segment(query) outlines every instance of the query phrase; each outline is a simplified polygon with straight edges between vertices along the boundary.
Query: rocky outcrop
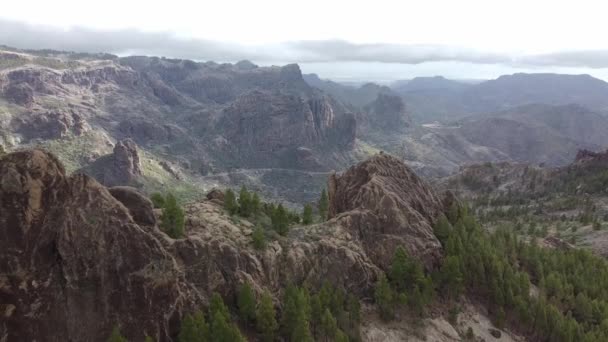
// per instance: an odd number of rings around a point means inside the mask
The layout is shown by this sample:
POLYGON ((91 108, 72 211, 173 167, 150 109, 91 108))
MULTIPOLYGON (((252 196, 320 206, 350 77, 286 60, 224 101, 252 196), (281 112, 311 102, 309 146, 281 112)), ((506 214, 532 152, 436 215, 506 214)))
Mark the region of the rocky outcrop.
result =
POLYGON ((4 308, 0 333, 6 341, 105 341, 113 326, 119 326, 129 340, 140 341, 146 334, 159 341, 167 341, 176 334, 180 316, 202 301, 196 291, 185 280, 175 260, 162 246, 161 241, 152 233, 142 228, 134 221, 130 212, 103 187, 94 180, 83 174, 67 177, 61 165, 52 155, 35 150, 10 154, 0 159, 0 213, 0 301, 4 308))
POLYGON ((56 111, 47 111, 43 112, 33 111, 20 116, 13 120, 12 125, 16 127, 16 131, 23 136, 26 140, 37 139, 57 139, 65 137, 71 134, 75 136, 79 136, 90 130, 90 126, 80 114, 73 110, 58 110, 56 111))
POLYGON ((368 129, 378 129, 389 132, 402 131, 412 125, 412 121, 407 111, 404 103, 401 97, 395 95, 383 93, 379 93, 376 99, 365 107, 366 114, 360 119, 366 124, 361 127, 369 126, 368 129))
POLYGON ((130 139, 125 139, 116 143, 112 154, 103 156, 97 159, 90 165, 81 171, 90 175, 106 186, 131 185, 137 183, 139 178, 143 173, 141 168, 139 155, 137 145, 130 139))
POLYGON ((416 174, 398 159, 386 154, 379 154, 353 167, 339 175, 332 175, 328 181, 329 209, 329 216, 347 226, 352 233, 357 235, 372 259, 378 264, 385 267, 389 264, 395 248, 400 245, 404 246, 410 254, 424 260, 429 267, 436 263, 441 256, 441 244, 433 233, 432 226, 437 218, 445 209, 441 200, 426 183, 421 180, 416 174))
POLYGON ((141 225, 156 225, 156 218, 154 214, 154 207, 152 202, 146 197, 134 188, 126 186, 116 186, 108 189, 111 195, 124 205, 129 211, 135 222, 141 225))
POLYGON ((136 144, 131 139, 127 139, 118 142, 115 146, 113 152, 115 175, 120 179, 124 179, 129 182, 142 174, 139 157, 136 144))
POLYGON ((182 129, 173 125, 161 124, 146 120, 140 119, 133 119, 129 120, 124 120, 119 123, 118 128, 119 131, 122 136, 133 139, 139 144, 156 143, 164 143, 176 138, 185 136, 186 132, 182 129))
MULTIPOLYGON (((339 118, 329 98, 323 97, 308 98, 296 95, 254 90, 238 98, 231 106, 224 110, 221 120, 217 127, 231 146, 231 152, 235 157, 240 159, 242 164, 249 166, 262 166, 267 167, 281 158, 302 146, 310 148, 336 142, 344 148, 351 148, 354 142, 353 122, 348 119, 339 118)), ((285 71, 285 77, 292 77, 290 72, 285 71)))

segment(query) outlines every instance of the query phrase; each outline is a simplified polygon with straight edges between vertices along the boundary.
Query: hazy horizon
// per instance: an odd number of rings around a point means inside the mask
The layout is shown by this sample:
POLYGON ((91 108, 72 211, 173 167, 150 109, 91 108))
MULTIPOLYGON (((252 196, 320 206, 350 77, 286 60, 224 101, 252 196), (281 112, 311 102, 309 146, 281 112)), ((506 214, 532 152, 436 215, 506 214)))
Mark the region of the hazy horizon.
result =
POLYGON ((149 2, 108 0, 101 6, 83 6, 73 0, 60 0, 53 2, 21 2, 5 4, 0 19, 0 44, 26 49, 51 49, 84 52, 106 52, 121 55, 149 55, 205 61, 230 62, 246 59, 260 65, 299 63, 304 72, 335 80, 368 81, 383 83, 422 76, 440 75, 453 79, 490 79, 519 72, 546 72, 572 74, 588 74, 608 81, 608 45, 603 36, 603 5, 590 1, 583 1, 574 6, 566 2, 537 1, 533 3, 520 0, 507 3, 473 0, 450 3, 438 1, 398 1, 380 0, 365 6, 344 1, 325 2, 313 0, 305 4, 293 3, 288 6, 278 0, 267 0, 254 2, 238 1, 197 3, 185 0, 175 0, 171 6, 155 6, 149 2))

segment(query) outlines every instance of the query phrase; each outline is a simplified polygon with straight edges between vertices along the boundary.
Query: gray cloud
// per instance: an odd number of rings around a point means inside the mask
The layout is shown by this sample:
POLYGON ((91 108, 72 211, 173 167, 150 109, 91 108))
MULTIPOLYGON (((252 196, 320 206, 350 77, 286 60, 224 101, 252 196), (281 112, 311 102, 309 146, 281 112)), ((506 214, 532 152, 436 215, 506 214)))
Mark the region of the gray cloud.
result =
POLYGON ((83 52, 105 52, 117 54, 134 54, 153 55, 200 60, 233 61, 248 59, 258 63, 289 62, 312 63, 335 62, 377 62, 384 63, 417 64, 428 62, 463 62, 477 64, 500 64, 507 65, 608 68, 608 51, 587 51, 565 52, 541 55, 515 57, 504 54, 489 53, 466 48, 438 45, 356 44, 340 40, 306 41, 296 41, 265 45, 249 46, 199 39, 183 39, 167 32, 144 32, 133 29, 110 31, 100 31, 83 28, 74 28, 67 30, 29 25, 24 23, 0 19, 0 44, 23 49, 50 49, 83 52))
POLYGON ((525 65, 542 66, 580 67, 593 68, 608 68, 608 50, 588 50, 586 51, 567 51, 527 56, 517 59, 517 62, 525 65))

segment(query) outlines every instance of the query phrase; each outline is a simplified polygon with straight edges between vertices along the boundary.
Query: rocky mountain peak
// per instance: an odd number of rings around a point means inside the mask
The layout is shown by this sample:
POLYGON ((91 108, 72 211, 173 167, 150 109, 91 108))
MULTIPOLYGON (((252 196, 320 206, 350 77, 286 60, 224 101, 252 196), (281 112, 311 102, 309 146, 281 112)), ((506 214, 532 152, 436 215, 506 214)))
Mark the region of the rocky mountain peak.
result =
POLYGON ((441 245, 433 233, 432 226, 437 218, 445 209, 441 200, 428 185, 400 160, 387 154, 381 153, 337 175, 332 175, 328 181, 329 209, 329 216, 348 223, 351 228, 359 233, 364 244, 369 246, 368 251, 379 264, 387 265, 394 250, 398 245, 405 246, 411 255, 415 255, 430 265, 438 261, 441 254, 441 245))

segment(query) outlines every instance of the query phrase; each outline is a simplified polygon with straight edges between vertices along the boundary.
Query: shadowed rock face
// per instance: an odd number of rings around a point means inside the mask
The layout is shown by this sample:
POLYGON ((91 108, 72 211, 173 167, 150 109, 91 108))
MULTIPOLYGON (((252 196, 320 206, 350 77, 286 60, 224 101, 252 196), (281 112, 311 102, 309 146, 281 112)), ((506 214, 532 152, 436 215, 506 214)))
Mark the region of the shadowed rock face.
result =
POLYGON ((113 326, 119 324, 129 339, 142 340, 145 333, 158 340, 167 340, 176 330, 180 312, 199 300, 178 270, 175 260, 163 249, 159 240, 136 224, 127 210, 104 187, 86 175, 66 176, 63 168, 53 156, 41 151, 35 150, 14 153, 0 158, 0 274, 0 302, 9 313, 3 317, 0 334, 10 341, 104 341, 113 326))
POLYGON ((379 129, 387 132, 402 131, 412 125, 412 122, 402 98, 396 95, 386 94, 380 93, 375 100, 366 106, 365 109, 367 113, 361 119, 361 121, 366 123, 367 129, 379 129))
POLYGON ((329 216, 337 219, 359 234, 362 242, 372 259, 381 265, 388 266, 396 246, 403 245, 409 253, 423 260, 430 266, 438 261, 441 255, 441 245, 433 233, 432 226, 439 215, 445 211, 443 203, 427 184, 420 179, 411 169, 394 157, 383 154, 379 154, 349 169, 340 175, 332 175, 329 180, 328 191, 330 205, 329 216))

